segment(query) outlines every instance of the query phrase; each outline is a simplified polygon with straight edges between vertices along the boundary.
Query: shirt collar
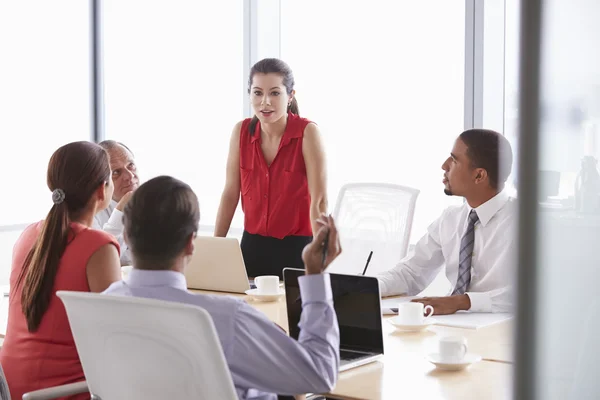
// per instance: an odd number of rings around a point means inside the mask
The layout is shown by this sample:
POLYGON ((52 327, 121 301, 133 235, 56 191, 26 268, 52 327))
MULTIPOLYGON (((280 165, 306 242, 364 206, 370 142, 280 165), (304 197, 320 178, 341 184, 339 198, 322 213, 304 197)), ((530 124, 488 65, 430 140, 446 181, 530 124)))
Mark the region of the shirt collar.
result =
POLYGON ((185 277, 182 273, 169 270, 142 270, 133 268, 129 273, 125 281, 130 287, 149 287, 164 286, 171 287, 182 290, 187 290, 187 283, 185 277))
POLYGON ((109 205, 109 207, 111 210, 111 211, 115 209, 118 203, 119 202, 115 202, 117 201, 111 199, 111 201, 109 205))
MULTIPOLYGON (((295 138, 299 138, 303 136, 303 131, 297 129, 293 129, 295 122, 300 118, 296 115, 288 111, 288 117, 286 126, 283 137, 282 136, 280 147, 284 146, 290 143, 291 140, 295 138)), ((260 121, 257 121, 256 128, 254 133, 251 137, 251 143, 257 142, 258 140, 260 144, 260 121)))
MULTIPOLYGON (((508 202, 509 196, 506 190, 503 190, 495 196, 475 209, 478 217, 481 224, 485 227, 498 211, 502 209, 504 205, 508 202)), ((473 209, 467 203, 469 210, 473 209)))

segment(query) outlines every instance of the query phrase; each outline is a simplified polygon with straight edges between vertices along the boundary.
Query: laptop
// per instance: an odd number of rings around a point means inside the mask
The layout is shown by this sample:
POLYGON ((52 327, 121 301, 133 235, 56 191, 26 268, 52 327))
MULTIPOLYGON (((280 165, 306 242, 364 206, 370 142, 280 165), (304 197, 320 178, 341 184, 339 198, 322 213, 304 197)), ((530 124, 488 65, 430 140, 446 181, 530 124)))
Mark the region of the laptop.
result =
MULTIPOLYGON (((331 272, 330 276, 335 309, 338 319, 340 334, 340 372, 375 361, 384 354, 382 319, 380 304, 379 284, 376 278, 356 275, 335 274, 331 272)), ((299 269, 285 268, 283 271, 287 308, 289 331, 291 337, 298 339, 300 331, 298 326, 302 309, 298 278, 304 275, 304 270, 299 269)))
POLYGON ((192 289, 216 291, 235 293, 245 293, 250 287, 246 270, 238 240, 234 238, 227 238, 204 236, 200 236, 195 239, 195 250, 189 263, 186 268, 184 273, 187 283, 188 288, 192 289))

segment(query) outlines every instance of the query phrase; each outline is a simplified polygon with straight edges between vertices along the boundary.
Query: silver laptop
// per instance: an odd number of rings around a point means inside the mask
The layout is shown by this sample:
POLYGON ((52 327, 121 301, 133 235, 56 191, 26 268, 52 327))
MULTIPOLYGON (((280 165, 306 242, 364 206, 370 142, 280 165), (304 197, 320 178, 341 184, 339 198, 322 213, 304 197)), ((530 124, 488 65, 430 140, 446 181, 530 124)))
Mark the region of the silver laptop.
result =
POLYGON ((195 250, 190 262, 186 267, 185 274, 188 288, 192 289, 216 291, 235 293, 245 293, 250 287, 239 243, 237 239, 233 238, 225 238, 205 236, 200 236, 195 239, 195 250))
MULTIPOLYGON (((340 372, 369 363, 378 359, 384 354, 382 316, 380 306, 379 284, 376 278, 357 275, 334 274, 330 274, 335 311, 337 315, 340 333, 340 372)), ((283 273, 286 297, 289 333, 291 337, 298 339, 300 332, 298 325, 302 309, 298 278, 304 275, 304 271, 299 269, 285 268, 283 273)))

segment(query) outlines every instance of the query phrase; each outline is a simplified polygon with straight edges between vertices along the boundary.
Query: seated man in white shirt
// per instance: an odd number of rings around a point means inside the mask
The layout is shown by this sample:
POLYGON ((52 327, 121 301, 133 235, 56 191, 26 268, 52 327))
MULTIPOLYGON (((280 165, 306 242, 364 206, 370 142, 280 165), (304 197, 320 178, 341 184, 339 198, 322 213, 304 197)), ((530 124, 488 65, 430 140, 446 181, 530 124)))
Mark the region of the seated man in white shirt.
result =
POLYGON ((453 288, 449 296, 424 298, 412 300, 433 306, 435 314, 451 314, 461 310, 476 312, 506 312, 511 310, 512 302, 511 284, 516 258, 517 205, 503 189, 512 167, 512 150, 508 141, 500 134, 490 130, 473 129, 463 132, 457 139, 450 155, 443 165, 445 194, 465 197, 464 205, 447 208, 439 218, 429 226, 427 234, 418 241, 413 252, 392 269, 379 275, 382 296, 405 294, 411 296, 417 295, 431 283, 445 264, 447 277, 453 288))
POLYGON ((114 186, 114 191, 112 200, 110 206, 96 214, 93 227, 96 229, 103 230, 111 234, 117 238, 121 248, 121 265, 131 265, 131 257, 123 238, 123 210, 133 193, 139 187, 139 179, 137 173, 137 167, 132 153, 127 146, 113 140, 106 140, 99 143, 107 152, 109 156, 114 186))
POLYGON ((324 216, 317 221, 320 228, 313 241, 305 247, 302 256, 307 274, 299 279, 303 307, 300 322, 301 332, 298 340, 291 338, 278 326, 242 299, 227 297, 188 293, 184 270, 194 250, 194 241, 199 224, 200 213, 197 197, 187 184, 167 176, 161 176, 144 183, 134 194, 124 210, 125 239, 129 246, 133 260, 133 268, 126 280, 114 283, 106 290, 106 294, 151 298, 200 306, 209 312, 214 322, 239 399, 276 399, 275 393, 288 395, 329 392, 337 381, 339 361, 339 327, 334 309, 329 275, 322 271, 342 252, 333 218, 324 216), (325 254, 323 246, 328 235, 328 246, 325 254))

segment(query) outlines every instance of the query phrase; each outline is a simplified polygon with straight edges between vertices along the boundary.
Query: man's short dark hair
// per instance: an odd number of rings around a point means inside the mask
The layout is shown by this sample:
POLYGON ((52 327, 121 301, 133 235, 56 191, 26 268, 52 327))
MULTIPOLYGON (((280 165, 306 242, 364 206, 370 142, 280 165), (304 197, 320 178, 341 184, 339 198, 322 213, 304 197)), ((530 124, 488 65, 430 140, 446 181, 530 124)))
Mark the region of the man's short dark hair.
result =
POLYGON ((133 152, 124 144, 120 142, 113 140, 104 140, 97 144, 106 150, 108 152, 109 152, 121 146, 130 152, 132 156, 134 156, 133 152))
POLYGON ((486 170, 489 178, 490 185, 495 189, 502 189, 512 169, 513 155, 511 146, 507 139, 501 134, 493 130, 481 129, 470 129, 462 133, 459 137, 467 147, 467 155, 471 162, 472 168, 482 168, 486 170))
POLYGON ((167 269, 175 258, 183 251, 191 236, 197 232, 199 224, 200 214, 198 200, 190 186, 181 181, 169 176, 160 176, 150 180, 143 184, 136 190, 124 209, 124 231, 136 268, 147 269, 167 269))

